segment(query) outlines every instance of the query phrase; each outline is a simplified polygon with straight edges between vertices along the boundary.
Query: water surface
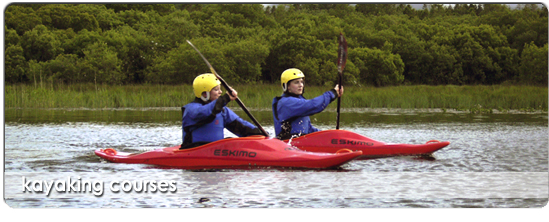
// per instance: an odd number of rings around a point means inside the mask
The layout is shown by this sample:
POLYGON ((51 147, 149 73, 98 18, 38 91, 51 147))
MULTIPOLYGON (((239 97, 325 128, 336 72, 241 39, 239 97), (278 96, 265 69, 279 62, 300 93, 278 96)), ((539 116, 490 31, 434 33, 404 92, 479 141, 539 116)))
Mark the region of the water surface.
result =
MULTIPOLYGON (((164 168, 138 164, 116 164, 103 161, 94 155, 93 150, 111 147, 123 152, 139 152, 181 144, 180 111, 173 108, 159 109, 116 109, 100 110, 78 109, 55 109, 39 110, 5 109, 4 147, 5 190, 8 206, 20 208, 67 207, 71 208, 128 207, 240 207, 322 208, 433 207, 541 207, 547 204, 549 186, 548 161, 548 119, 546 113, 520 113, 472 114, 464 112, 370 110, 366 111, 346 110, 342 115, 342 129, 353 131, 376 140, 392 143, 423 143, 433 139, 452 142, 449 146, 434 153, 434 159, 414 157, 396 157, 353 161, 333 170, 273 169, 231 169, 202 171, 164 168), (177 182, 177 192, 169 193, 105 192, 100 198, 88 193, 67 194, 55 193, 48 197, 43 194, 21 193, 21 176, 34 180, 65 180, 69 177, 108 182, 115 181, 167 180, 177 182)), ((314 125, 321 129, 332 129, 335 124, 335 112, 324 112, 311 117, 314 125)), ((253 111, 255 116, 269 133, 274 133, 270 111, 253 111)), ((241 116, 246 116, 242 111, 236 111, 241 116)), ((226 136, 233 136, 227 131, 226 136)))

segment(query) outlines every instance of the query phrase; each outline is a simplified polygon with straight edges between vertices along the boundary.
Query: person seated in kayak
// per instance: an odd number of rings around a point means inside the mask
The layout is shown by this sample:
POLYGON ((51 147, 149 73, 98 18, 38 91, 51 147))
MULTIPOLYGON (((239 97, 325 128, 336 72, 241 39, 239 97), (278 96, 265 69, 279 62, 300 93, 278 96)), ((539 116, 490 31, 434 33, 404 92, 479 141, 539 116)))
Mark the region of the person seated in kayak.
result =
POLYGON ((230 109, 226 105, 231 101, 237 99, 237 92, 233 89, 233 95, 226 94, 222 96, 221 83, 214 74, 206 73, 196 77, 193 82, 193 90, 196 97, 194 101, 182 107, 183 116, 182 117, 183 141, 181 149, 193 147, 219 140, 224 139, 224 128, 226 128, 231 132, 240 137, 254 135, 262 135, 261 131, 254 125, 242 119, 230 109))
POLYGON ((305 81, 304 80, 305 75, 299 69, 291 68, 284 71, 281 75, 281 82, 283 90, 282 96, 274 98, 272 102, 273 117, 276 137, 279 139, 284 140, 318 131, 320 130, 312 126, 309 116, 323 111, 328 105, 330 103, 343 94, 343 88, 336 85, 334 89, 330 90, 315 98, 308 100, 303 97, 305 81))

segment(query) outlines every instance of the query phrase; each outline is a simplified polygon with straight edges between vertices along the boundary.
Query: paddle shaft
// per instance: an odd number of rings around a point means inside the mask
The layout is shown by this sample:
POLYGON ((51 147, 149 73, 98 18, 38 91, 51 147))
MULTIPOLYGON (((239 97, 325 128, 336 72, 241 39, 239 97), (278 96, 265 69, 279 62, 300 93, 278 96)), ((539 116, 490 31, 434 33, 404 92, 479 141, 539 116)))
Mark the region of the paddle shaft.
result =
MULTIPOLYGON (((342 33, 341 35, 341 32, 338 41, 339 41, 338 54, 338 72, 339 78, 338 83, 340 92, 338 92, 338 94, 340 93, 343 86, 342 87, 343 71, 346 63, 347 57, 347 43, 342 33)), ((337 112, 336 129, 339 129, 340 117, 341 97, 342 96, 339 96, 337 102, 337 112)))
MULTIPOLYGON (((339 96, 337 100, 337 114, 336 129, 339 129, 340 117, 341 98, 341 96, 339 96)), ((339 73, 339 82, 338 80, 339 87, 341 90, 342 84, 342 73, 339 73)))
MULTIPOLYGON (((195 49, 205 62, 211 71, 220 81, 223 86, 231 96, 233 96, 233 92, 231 88, 222 77, 218 74, 217 73, 213 67, 198 49, 188 40, 186 41, 195 49)), ((243 110, 254 123, 262 133, 263 135, 268 137, 269 135, 268 134, 262 127, 259 123, 253 116, 239 98, 235 98, 236 101, 243 110)))

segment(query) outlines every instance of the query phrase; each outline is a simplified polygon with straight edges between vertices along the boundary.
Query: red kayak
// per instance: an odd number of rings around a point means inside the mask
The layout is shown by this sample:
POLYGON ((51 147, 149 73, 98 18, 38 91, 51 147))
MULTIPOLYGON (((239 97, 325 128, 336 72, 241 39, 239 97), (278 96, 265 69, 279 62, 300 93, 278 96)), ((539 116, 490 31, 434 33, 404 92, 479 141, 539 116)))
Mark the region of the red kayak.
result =
POLYGON ((297 149, 277 139, 260 136, 251 136, 249 137, 233 138, 225 139, 213 142, 200 146, 188 149, 179 150, 180 146, 164 148, 137 154, 118 152, 112 148, 95 150, 95 154, 100 157, 106 160, 117 163, 149 164, 190 169, 209 169, 249 167, 284 167, 307 168, 334 168, 350 161, 360 156, 363 152, 344 150, 337 154, 308 152, 297 149))
POLYGON ((359 159, 375 158, 392 156, 407 155, 427 155, 432 153, 449 145, 451 142, 440 142, 436 140, 431 140, 424 144, 393 144, 377 141, 361 135, 345 130, 325 130, 308 134, 300 137, 284 141, 298 148, 307 151, 314 152, 333 153, 340 152, 345 149, 349 151, 362 151, 362 155, 359 159))

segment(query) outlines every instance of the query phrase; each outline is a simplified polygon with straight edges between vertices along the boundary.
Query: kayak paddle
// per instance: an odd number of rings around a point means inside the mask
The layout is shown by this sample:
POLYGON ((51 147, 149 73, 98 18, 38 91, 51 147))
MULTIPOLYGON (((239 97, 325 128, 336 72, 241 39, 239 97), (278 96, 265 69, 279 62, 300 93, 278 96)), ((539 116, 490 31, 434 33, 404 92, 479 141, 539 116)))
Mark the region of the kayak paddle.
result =
MULTIPOLYGON (((198 52, 198 53, 202 58, 205 62, 211 71, 220 81, 224 87, 230 95, 233 95, 233 92, 230 87, 219 74, 215 71, 213 67, 198 49, 188 40, 186 41, 191 45, 194 50, 198 52)), ((236 101, 243 110, 250 118, 255 124, 258 128, 263 134, 264 136, 269 137, 268 133, 265 131, 259 123, 253 116, 239 98, 236 98, 236 101)))
MULTIPOLYGON (((339 77, 338 83, 340 90, 342 87, 342 85, 343 71, 346 64, 347 58, 347 43, 343 35, 340 33, 339 39, 338 56, 338 60, 337 64, 339 77)), ((337 106, 337 114, 336 129, 339 129, 340 115, 341 97, 338 97, 337 106)))

